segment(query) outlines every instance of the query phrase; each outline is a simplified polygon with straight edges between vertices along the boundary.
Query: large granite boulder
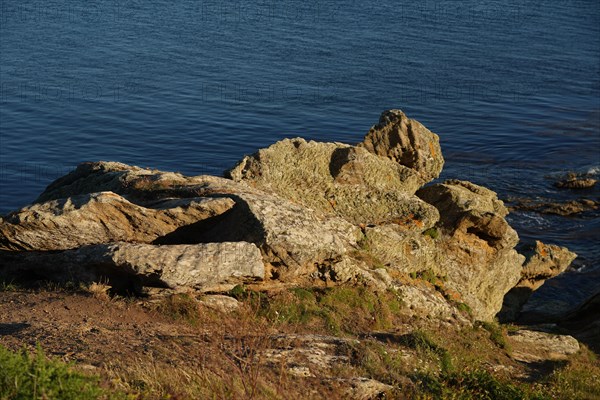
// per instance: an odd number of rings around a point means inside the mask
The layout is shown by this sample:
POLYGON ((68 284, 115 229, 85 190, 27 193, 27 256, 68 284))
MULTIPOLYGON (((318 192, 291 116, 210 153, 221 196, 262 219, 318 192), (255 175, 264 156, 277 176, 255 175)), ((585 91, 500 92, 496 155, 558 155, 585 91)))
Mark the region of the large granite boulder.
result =
POLYGON ((226 174, 235 181, 243 181, 254 187, 267 192, 276 194, 291 201, 320 212, 339 216, 355 224, 369 224, 396 223, 408 229, 422 230, 433 225, 439 217, 436 209, 413 195, 423 182, 415 171, 385 158, 374 155, 362 148, 338 143, 321 143, 297 138, 283 140, 244 159, 226 174))
POLYGON ((387 110, 381 114, 378 124, 373 126, 367 134, 360 146, 377 155, 388 158, 399 164, 410 168, 418 173, 424 184, 438 177, 442 170, 444 163, 438 136, 429 130, 416 120, 409 119, 401 110, 387 110))
POLYGON ((143 286, 177 289, 182 288, 190 288, 201 291, 214 291, 231 289, 235 284, 258 281, 264 279, 265 269, 259 249, 253 244, 242 242, 211 243, 191 245, 164 245, 137 244, 118 242, 118 243, 83 246, 76 249, 54 252, 35 251, 25 252, 0 252, 0 271, 21 280, 44 280, 64 282, 105 282, 118 291, 139 292, 143 286))

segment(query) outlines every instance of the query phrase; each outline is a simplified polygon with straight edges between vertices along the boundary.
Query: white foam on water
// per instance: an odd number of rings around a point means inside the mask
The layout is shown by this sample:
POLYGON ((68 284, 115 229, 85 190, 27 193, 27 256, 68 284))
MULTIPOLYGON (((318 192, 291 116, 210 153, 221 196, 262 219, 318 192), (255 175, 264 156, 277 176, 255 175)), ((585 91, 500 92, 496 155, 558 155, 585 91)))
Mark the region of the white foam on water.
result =
POLYGON ((587 174, 592 175, 600 175, 600 166, 595 166, 593 167, 592 167, 587 170, 587 174))

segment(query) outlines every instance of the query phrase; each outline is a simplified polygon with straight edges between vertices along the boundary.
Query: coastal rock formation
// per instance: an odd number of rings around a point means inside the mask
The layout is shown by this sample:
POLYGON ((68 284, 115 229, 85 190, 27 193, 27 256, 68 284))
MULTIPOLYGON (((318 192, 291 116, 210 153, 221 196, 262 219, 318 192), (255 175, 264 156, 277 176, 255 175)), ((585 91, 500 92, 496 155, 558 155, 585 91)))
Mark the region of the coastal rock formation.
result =
POLYGON ((246 158, 226 174, 236 181, 243 181, 261 190, 278 195, 291 201, 324 213, 337 215, 357 225, 396 223, 408 229, 421 229, 433 226, 439 217, 437 210, 413 195, 420 186, 421 180, 415 171, 387 159, 372 154, 362 148, 336 143, 320 143, 297 138, 283 140, 246 158))
MULTIPOLYGON (((361 145, 308 142, 303 139, 286 139, 245 158, 227 173, 231 179, 209 176, 187 176, 110 162, 83 163, 74 171, 52 183, 32 205, 10 214, 0 221, 0 273, 12 270, 7 260, 34 270, 32 260, 45 256, 43 265, 71 265, 66 258, 85 260, 102 259, 116 271, 129 269, 141 285, 164 287, 188 286, 198 290, 240 278, 261 279, 263 288, 280 285, 327 285, 361 281, 406 292, 416 309, 423 308, 425 314, 454 316, 457 303, 468 303, 474 319, 491 320, 500 309, 504 295, 520 280, 523 258, 513 249, 519 238, 504 218, 508 211, 492 190, 464 181, 449 181, 419 189, 422 184, 438 176, 443 164, 438 137, 396 109, 383 113, 379 124, 373 127, 361 145), (223 271, 214 270, 214 282, 196 275, 192 255, 200 265, 199 246, 176 257, 179 245, 242 243, 245 249, 254 245, 260 251, 262 270, 248 252, 240 256, 242 275, 225 265, 223 271), (402 279, 409 274, 432 274, 444 279, 445 294, 436 293, 435 310, 428 310, 417 303, 431 303, 431 295, 423 296, 402 279), (184 275, 178 276, 165 265, 174 262, 184 275), (144 251, 152 260, 143 260, 144 251)), ((96 274, 98 262, 89 261, 90 274, 96 274)))
POLYGON ((401 110, 387 110, 381 114, 378 124, 373 126, 367 134, 360 146, 377 155, 388 158, 398 163, 414 170, 421 176, 422 183, 426 183, 438 177, 442 170, 444 163, 438 136, 430 131, 419 122, 408 118, 401 110))
POLYGON ((157 203, 151 208, 139 206, 112 192, 99 192, 78 195, 31 205, 8 215, 0 220, 0 250, 62 250, 75 248, 80 246, 118 241, 149 243, 182 227, 220 214, 233 207, 234 203, 231 199, 192 198, 183 200, 165 200, 157 203))
POLYGON ((169 245, 163 246, 144 244, 120 243, 83 246, 77 249, 55 252, 32 251, 28 252, 0 252, 1 271, 6 274, 26 280, 32 279, 65 282, 106 282, 116 290, 122 292, 141 292, 142 286, 169 288, 190 288, 201 291, 229 290, 236 284, 263 279, 265 271, 260 252, 255 245, 243 242, 227 243, 211 243, 192 245, 169 245))
POLYGON ((447 277, 447 285, 460 293, 467 304, 471 307, 476 318, 484 320, 492 319, 501 308, 504 296, 519 280, 524 257, 513 248, 518 242, 518 235, 509 225, 504 218, 509 212, 493 191, 466 181, 451 180, 441 184, 431 185, 418 191, 417 195, 437 208, 441 216, 439 227, 442 233, 442 238, 436 246, 438 253, 435 258, 438 264, 433 270, 447 277))
POLYGON ((543 285, 546 280, 554 277, 565 271, 571 264, 577 255, 566 248, 554 245, 545 244, 537 240, 532 251, 525 254, 528 258, 523 267, 521 274, 521 278, 517 285, 509 291, 505 297, 502 311, 499 316, 500 319, 506 321, 515 321, 521 308, 529 298, 533 292, 543 285))

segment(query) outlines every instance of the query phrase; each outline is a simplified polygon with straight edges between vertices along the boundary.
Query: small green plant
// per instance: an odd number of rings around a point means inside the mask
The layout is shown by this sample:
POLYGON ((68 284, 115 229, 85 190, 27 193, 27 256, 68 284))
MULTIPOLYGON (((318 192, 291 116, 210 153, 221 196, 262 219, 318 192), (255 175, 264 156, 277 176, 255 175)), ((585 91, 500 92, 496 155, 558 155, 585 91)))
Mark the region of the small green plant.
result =
POLYGON ((0 283, 0 292, 8 292, 17 291, 20 287, 12 281, 1 280, 0 283))
POLYGON ((454 370, 451 354, 446 349, 440 346, 425 332, 421 330, 416 330, 404 336, 401 342, 405 345, 413 348, 421 352, 437 355, 440 361, 440 367, 443 373, 448 373, 454 370))
POLYGON ((229 291, 228 294, 238 300, 241 300, 246 297, 247 288, 242 284, 238 284, 229 291))
POLYGON ((428 229, 423 232, 423 235, 428 236, 434 240, 439 238, 440 234, 438 229, 434 227, 428 229))
POLYGON ((469 316, 472 316, 472 311, 471 307, 467 304, 462 302, 457 302, 456 305, 457 309, 462 312, 466 312, 469 316))
POLYGON ((487 322, 479 322, 478 325, 482 327, 489 332, 490 336, 490 340, 499 348, 510 352, 510 347, 506 340, 503 328, 497 323, 487 322))
POLYGON ((75 399, 79 400, 98 399, 104 392, 99 386, 99 378, 82 374, 73 370, 72 366, 56 360, 47 359, 39 345, 34 355, 30 355, 24 350, 18 353, 12 352, 0 345, 0 399, 22 400, 31 399, 75 399))

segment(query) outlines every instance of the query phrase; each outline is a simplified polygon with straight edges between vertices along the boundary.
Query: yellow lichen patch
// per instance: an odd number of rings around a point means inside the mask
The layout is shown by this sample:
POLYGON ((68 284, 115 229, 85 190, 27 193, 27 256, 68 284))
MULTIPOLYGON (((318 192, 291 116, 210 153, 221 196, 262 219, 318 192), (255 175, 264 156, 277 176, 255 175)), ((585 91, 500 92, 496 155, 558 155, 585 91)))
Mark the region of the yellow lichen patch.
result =
POLYGON ((432 142, 429 142, 429 146, 430 152, 433 158, 434 156, 435 158, 436 154, 435 148, 432 142))

